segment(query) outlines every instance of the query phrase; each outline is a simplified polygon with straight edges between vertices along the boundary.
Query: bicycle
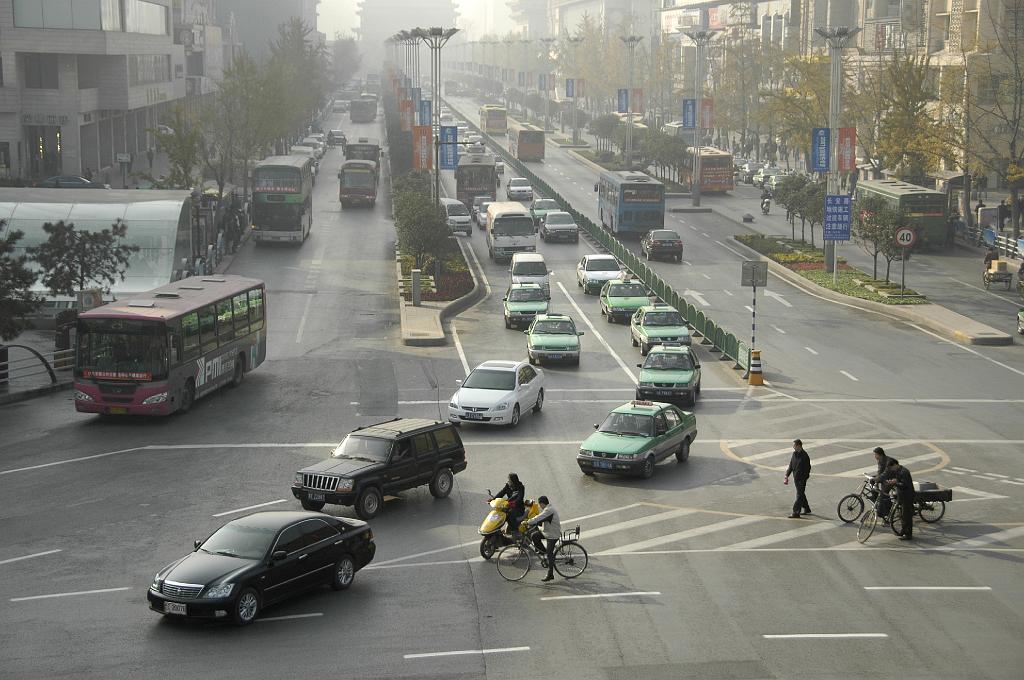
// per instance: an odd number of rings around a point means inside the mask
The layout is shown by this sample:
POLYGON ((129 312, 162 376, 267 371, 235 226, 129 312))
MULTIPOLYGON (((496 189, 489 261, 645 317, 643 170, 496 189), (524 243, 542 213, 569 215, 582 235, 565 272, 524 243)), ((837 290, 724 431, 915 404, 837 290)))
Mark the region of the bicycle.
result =
POLYGON ((879 516, 879 508, 883 498, 888 498, 890 504, 889 511, 883 516, 883 521, 888 523, 894 534, 898 536, 903 534, 903 524, 902 509, 894 490, 890 490, 887 494, 879 494, 875 502, 862 515, 857 534, 858 541, 863 544, 870 538, 876 528, 879 516))
POLYGON ((879 492, 877 484, 872 481, 872 475, 864 473, 865 478, 859 491, 845 496, 840 500, 837 506, 837 513, 841 521, 848 524, 854 522, 862 516, 867 503, 873 504, 876 500, 879 492))
MULTIPOLYGON (((531 532, 521 534, 515 543, 501 549, 495 556, 496 567, 499 574, 507 581, 518 581, 525 577, 532 567, 533 556, 537 556, 543 568, 547 568, 546 554, 537 550, 529 538, 538 530, 534 528, 531 532)), ((564 531, 555 545, 553 569, 566 579, 575 578, 584 572, 588 564, 588 553, 578 541, 580 529, 578 524, 574 530, 564 531)))

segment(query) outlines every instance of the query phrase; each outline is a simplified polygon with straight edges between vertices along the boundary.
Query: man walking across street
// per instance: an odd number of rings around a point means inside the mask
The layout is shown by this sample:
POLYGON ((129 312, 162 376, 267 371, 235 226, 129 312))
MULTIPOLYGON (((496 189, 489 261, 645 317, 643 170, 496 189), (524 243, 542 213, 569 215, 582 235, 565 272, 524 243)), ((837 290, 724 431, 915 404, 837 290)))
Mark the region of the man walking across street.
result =
POLYGON ((794 450, 784 478, 784 484, 789 484, 789 476, 793 476, 796 489, 796 498, 790 518, 800 518, 802 511, 807 514, 812 513, 805 494, 806 484, 811 471, 811 464, 809 456, 803 447, 800 438, 793 441, 794 450))
POLYGON ((553 580, 554 554, 556 541, 561 535, 560 517, 554 506, 550 505, 548 497, 541 495, 537 501, 542 511, 528 522, 530 527, 540 526, 540 534, 534 534, 533 539, 534 544, 538 551, 546 553, 547 569, 547 576, 541 580, 546 582, 553 580))
POLYGON ((902 531, 899 536, 900 540, 912 540, 913 533, 914 500, 915 494, 912 476, 908 469, 900 465, 896 459, 890 458, 888 462, 888 472, 887 479, 893 483, 897 491, 897 500, 900 505, 902 520, 902 531))

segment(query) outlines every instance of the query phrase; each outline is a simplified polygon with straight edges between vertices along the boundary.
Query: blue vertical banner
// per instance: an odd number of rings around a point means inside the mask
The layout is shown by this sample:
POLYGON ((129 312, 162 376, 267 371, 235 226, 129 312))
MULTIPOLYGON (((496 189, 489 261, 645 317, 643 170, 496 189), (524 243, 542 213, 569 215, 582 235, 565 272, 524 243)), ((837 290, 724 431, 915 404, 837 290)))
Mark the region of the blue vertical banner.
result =
POLYGON ((445 170, 456 170, 459 158, 459 148, 457 142, 457 126, 440 126, 440 169, 445 170))
POLYGON ((547 73, 539 73, 538 76, 538 89, 541 91, 548 91, 547 82, 547 73))
POLYGON ((431 125, 432 107, 432 101, 427 99, 421 99, 419 103, 418 113, 419 117, 419 125, 431 125))
POLYGON ((697 124, 697 99, 683 99, 682 114, 682 122, 684 128, 695 129, 697 124))
POLYGON ((849 241, 851 237, 851 221, 852 199, 850 195, 825 195, 823 230, 823 239, 833 241, 849 241))
POLYGON ((574 79, 566 79, 565 84, 565 93, 566 98, 575 98, 575 83, 574 79))
POLYGON ((626 88, 619 88, 617 91, 617 111, 620 113, 628 113, 629 109, 629 90, 626 88))
POLYGON ((831 147, 830 128, 812 128, 811 169, 812 172, 828 172, 830 164, 830 153, 831 147))

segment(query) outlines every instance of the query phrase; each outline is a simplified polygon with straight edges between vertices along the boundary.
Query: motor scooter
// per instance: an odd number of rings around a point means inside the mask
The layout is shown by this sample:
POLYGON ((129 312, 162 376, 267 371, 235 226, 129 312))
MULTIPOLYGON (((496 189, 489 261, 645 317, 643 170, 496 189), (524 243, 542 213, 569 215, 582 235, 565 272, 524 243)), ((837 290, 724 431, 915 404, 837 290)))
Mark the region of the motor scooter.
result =
MULTIPOLYGON (((492 498, 492 492, 488 488, 489 505, 491 509, 481 524, 478 532, 482 537, 480 544, 480 555, 488 561, 499 548, 513 543, 513 538, 503 531, 509 508, 507 498, 492 498)), ((524 505, 526 511, 520 521, 525 521, 531 519, 540 513, 540 506, 531 499, 524 499, 524 505)), ((509 530, 518 530, 518 527, 513 527, 509 530)))
POLYGON ((766 198, 761 200, 761 208, 763 215, 768 215, 770 211, 770 199, 766 198))

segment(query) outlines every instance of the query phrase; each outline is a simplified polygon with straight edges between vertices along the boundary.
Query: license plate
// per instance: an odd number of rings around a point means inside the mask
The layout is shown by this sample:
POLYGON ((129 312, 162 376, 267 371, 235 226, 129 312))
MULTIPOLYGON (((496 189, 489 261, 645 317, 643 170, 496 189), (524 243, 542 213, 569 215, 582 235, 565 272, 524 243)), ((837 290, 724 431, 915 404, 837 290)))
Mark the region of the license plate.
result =
POLYGON ((187 605, 182 603, 166 602, 164 604, 164 612, 168 614, 187 615, 187 605))
POLYGON ((307 500, 312 501, 325 501, 325 494, 320 492, 307 492, 307 500))
POLYGON ((562 354, 550 354, 546 356, 548 357, 547 358, 551 360, 558 360, 562 358, 562 354))
POLYGON ((613 467, 611 462, 605 461, 594 461, 594 467, 604 469, 610 469, 613 467))
POLYGON ((464 417, 465 419, 470 420, 480 420, 482 419, 482 415, 478 413, 466 413, 464 417))
POLYGON ((656 392, 657 395, 662 396, 671 396, 671 391, 665 390, 660 390, 656 392))
POLYGON ((110 414, 128 414, 128 409, 124 407, 111 407, 109 410, 110 414))

